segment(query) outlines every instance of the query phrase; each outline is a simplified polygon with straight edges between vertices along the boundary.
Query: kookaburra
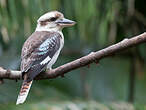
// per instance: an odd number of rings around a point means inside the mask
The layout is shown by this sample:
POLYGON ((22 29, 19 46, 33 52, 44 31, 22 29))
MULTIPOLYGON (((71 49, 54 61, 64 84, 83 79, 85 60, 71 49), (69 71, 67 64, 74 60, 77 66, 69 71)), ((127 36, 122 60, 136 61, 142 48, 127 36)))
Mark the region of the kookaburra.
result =
POLYGON ((46 69, 51 69, 52 65, 55 63, 64 44, 64 37, 62 31, 63 28, 66 27, 72 26, 76 23, 74 21, 64 18, 64 15, 61 13, 57 11, 51 11, 41 16, 37 21, 37 26, 35 31, 25 42, 22 49, 21 58, 21 69, 23 80, 24 78, 23 83, 20 92, 18 96, 16 104, 19 104, 24 102, 25 101, 32 83, 34 78, 42 71, 46 69))

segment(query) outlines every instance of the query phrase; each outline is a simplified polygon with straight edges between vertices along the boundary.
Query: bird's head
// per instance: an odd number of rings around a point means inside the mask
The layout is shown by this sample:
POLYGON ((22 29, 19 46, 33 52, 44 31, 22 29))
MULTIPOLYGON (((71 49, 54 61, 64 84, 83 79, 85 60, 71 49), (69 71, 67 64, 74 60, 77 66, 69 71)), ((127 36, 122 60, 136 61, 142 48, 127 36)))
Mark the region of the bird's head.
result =
POLYGON ((37 27, 36 30, 39 31, 39 30, 41 31, 45 30, 48 31, 46 30, 51 31, 49 30, 59 31, 63 29, 65 27, 69 27, 74 25, 75 23, 76 22, 65 18, 64 19, 64 15, 61 13, 57 11, 53 11, 49 12, 41 16, 37 21, 38 25, 37 23, 37 27))

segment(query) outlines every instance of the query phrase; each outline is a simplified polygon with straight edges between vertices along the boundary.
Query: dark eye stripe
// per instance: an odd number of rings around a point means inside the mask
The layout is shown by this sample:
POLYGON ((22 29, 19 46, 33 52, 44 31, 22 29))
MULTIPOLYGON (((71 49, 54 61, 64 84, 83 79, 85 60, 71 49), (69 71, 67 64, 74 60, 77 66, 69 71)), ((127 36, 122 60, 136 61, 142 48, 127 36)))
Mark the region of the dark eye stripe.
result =
POLYGON ((57 20, 59 18, 57 17, 52 17, 49 19, 47 19, 43 21, 41 21, 41 25, 46 25, 48 21, 49 22, 52 22, 57 20))
POLYGON ((58 17, 52 17, 49 19, 44 20, 46 21, 41 21, 44 22, 49 22, 54 21, 58 19, 58 17))
POLYGON ((57 17, 53 17, 49 19, 49 21, 53 21, 57 20, 57 17))

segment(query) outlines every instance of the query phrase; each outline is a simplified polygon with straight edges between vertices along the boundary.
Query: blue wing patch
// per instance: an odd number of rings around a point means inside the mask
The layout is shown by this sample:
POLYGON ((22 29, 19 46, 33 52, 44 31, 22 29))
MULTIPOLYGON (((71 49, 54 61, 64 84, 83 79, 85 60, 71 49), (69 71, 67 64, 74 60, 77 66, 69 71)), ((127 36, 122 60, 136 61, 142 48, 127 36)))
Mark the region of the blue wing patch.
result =
MULTIPOLYGON (((30 56, 27 57, 27 59, 29 59, 31 63, 29 63, 29 69, 26 71, 24 71, 28 73, 28 76, 27 81, 30 81, 43 70, 50 61, 51 59, 57 51, 59 49, 60 45, 60 41, 61 37, 59 36, 62 36, 58 33, 47 33, 47 35, 46 33, 40 41, 37 41, 41 43, 36 44, 34 49, 30 55, 30 56)), ((25 74, 24 72, 23 74, 25 74)))

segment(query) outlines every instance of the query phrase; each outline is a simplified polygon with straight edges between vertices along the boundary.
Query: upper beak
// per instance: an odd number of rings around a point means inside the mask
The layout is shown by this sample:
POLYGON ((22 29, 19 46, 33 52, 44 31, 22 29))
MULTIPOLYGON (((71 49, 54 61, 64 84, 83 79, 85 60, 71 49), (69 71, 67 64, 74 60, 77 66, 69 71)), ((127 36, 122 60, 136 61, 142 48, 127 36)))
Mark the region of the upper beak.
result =
POLYGON ((60 25, 65 27, 74 26, 72 25, 76 24, 76 22, 65 18, 61 19, 59 19, 56 21, 55 22, 60 25))

